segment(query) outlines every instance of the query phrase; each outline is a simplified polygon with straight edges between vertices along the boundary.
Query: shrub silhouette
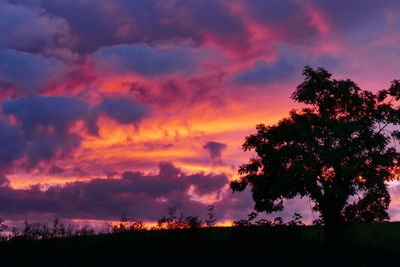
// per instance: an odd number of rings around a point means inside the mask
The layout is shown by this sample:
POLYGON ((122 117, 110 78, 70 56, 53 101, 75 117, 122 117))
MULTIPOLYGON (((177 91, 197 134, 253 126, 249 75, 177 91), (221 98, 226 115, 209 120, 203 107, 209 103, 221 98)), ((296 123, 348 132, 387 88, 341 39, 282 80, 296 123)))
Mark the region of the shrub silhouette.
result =
POLYGON ((269 213, 284 210, 283 200, 298 197, 309 197, 314 204, 313 209, 321 214, 321 220, 327 232, 333 232, 346 222, 374 222, 387 220, 389 217, 386 211, 390 202, 390 196, 388 192, 386 182, 398 179, 394 171, 397 167, 399 153, 390 146, 390 140, 400 140, 400 131, 389 131, 388 125, 400 125, 400 109, 393 104, 400 99, 400 81, 394 79, 389 89, 374 93, 362 90, 351 80, 336 80, 331 78, 331 74, 323 68, 315 69, 305 67, 303 73, 305 80, 297 87, 291 99, 308 106, 300 110, 292 110, 289 117, 281 120, 277 125, 267 126, 261 124, 257 126, 257 132, 247 137, 243 146, 244 151, 254 150, 258 155, 239 168, 240 179, 231 183, 232 192, 245 190, 248 185, 251 189, 256 211, 269 213), (349 204, 350 196, 362 195, 359 200, 349 204))
POLYGON ((130 218, 124 215, 122 215, 120 219, 118 224, 110 224, 112 233, 124 232, 133 231, 140 231, 145 230, 147 229, 145 225, 142 221, 134 219, 135 218, 130 218))
POLYGON ((275 219, 271 220, 263 219, 256 221, 255 222, 256 217, 257 219, 258 213, 253 211, 249 214, 248 215, 248 219, 244 219, 235 221, 233 221, 233 227, 237 227, 256 226, 303 226, 305 225, 303 221, 301 220, 302 218, 301 214, 297 213, 294 214, 291 220, 286 223, 284 221, 282 217, 276 217, 275 219))
POLYGON ((16 227, 12 227, 10 233, 4 235, 1 233, 9 227, 3 223, 5 222, 0 219, 0 240, 5 241, 17 239, 26 240, 42 240, 60 238, 66 238, 76 236, 81 236, 94 235, 102 232, 96 232, 96 230, 87 225, 75 227, 71 225, 66 226, 62 223, 60 219, 56 218, 50 220, 52 224, 49 226, 47 223, 35 222, 32 223, 25 220, 23 229, 20 232, 16 227))
POLYGON ((170 207, 168 211, 168 216, 164 216, 159 219, 157 223, 157 224, 158 229, 167 229, 171 230, 174 229, 184 229, 188 228, 192 229, 195 228, 199 228, 201 227, 203 222, 201 220, 200 221, 198 216, 185 216, 182 212, 179 217, 179 219, 176 214, 177 210, 177 208, 175 207, 170 207))

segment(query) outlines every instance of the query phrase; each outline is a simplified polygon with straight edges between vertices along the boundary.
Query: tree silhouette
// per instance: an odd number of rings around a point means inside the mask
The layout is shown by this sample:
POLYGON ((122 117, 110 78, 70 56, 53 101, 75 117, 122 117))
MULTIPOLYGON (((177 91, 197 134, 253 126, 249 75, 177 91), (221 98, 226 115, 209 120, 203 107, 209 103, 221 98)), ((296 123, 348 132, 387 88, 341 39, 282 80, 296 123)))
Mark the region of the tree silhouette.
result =
POLYGON ((274 212, 284 210, 283 200, 298 197, 309 197, 314 204, 313 209, 320 212, 322 222, 328 232, 335 231, 335 227, 351 221, 364 222, 382 221, 389 218, 386 211, 390 202, 390 196, 385 182, 398 179, 395 170, 400 156, 390 143, 400 139, 400 131, 388 131, 400 123, 400 109, 394 105, 400 98, 400 81, 393 80, 389 89, 374 93, 362 90, 351 80, 335 80, 327 70, 320 68, 315 70, 307 66, 303 69, 304 80, 297 88, 291 98, 297 102, 306 104, 307 107, 300 110, 292 110, 289 117, 281 120, 276 126, 266 126, 261 124, 256 127, 257 133, 246 137, 243 147, 245 151, 253 150, 258 154, 239 168, 240 179, 230 184, 232 191, 242 191, 250 185, 256 211, 274 212))
POLYGON ((215 225, 216 221, 216 216, 215 209, 214 205, 208 205, 207 208, 207 216, 208 216, 206 220, 205 221, 206 226, 209 227, 213 227, 215 225))

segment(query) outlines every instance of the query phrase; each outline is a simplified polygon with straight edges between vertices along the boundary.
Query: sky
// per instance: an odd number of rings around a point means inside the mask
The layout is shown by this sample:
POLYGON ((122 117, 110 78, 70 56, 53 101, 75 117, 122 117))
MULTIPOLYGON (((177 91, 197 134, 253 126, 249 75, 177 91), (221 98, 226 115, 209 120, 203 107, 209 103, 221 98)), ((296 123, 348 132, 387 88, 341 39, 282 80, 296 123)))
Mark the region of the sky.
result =
MULTIPOLYGON (((253 202, 249 191, 232 194, 228 183, 236 178, 239 165, 247 162, 253 154, 241 150, 245 137, 254 132, 258 123, 271 125, 288 115, 289 111, 301 107, 289 98, 302 79, 302 68, 307 65, 327 68, 337 79, 351 78, 363 89, 374 91, 388 88, 392 80, 400 77, 400 3, 395 0, 332 1, 320 0, 118 0, 0 0, 0 217, 9 220, 18 220, 56 217, 72 220, 115 220, 123 214, 151 223, 167 213, 169 207, 174 207, 188 215, 206 216, 207 205, 214 204, 219 222, 242 219, 253 210, 253 202)), ((299 211, 307 222, 319 216, 311 211, 308 199, 295 199, 286 202, 286 210, 279 215, 288 218, 299 211)), ((400 189, 394 185, 390 188, 393 199, 390 210, 392 220, 400 220, 400 189)))

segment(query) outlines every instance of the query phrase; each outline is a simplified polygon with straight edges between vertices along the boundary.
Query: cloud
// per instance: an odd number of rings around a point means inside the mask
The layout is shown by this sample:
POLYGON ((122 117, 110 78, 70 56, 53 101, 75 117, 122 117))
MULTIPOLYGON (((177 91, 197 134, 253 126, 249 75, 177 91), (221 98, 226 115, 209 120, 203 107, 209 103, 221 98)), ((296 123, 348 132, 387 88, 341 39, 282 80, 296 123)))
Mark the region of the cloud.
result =
MULTIPOLYGON (((25 151, 25 145, 26 147, 25 141, 23 137, 22 131, 15 126, 11 125, 4 121, 0 119, 0 148, 1 146, 0 153, 0 176, 4 178, 4 172, 3 174, 2 169, 8 166, 16 160, 20 158, 24 155, 25 151)), ((0 179, 1 180, 5 179, 0 179)))
POLYGON ((121 124, 138 123, 147 113, 148 109, 146 105, 132 103, 124 99, 105 99, 98 107, 91 107, 85 102, 71 98, 58 96, 27 96, 13 100, 9 100, 4 103, 3 108, 4 115, 10 116, 15 119, 16 125, 11 125, 6 122, 0 122, 0 143, 2 146, 0 153, 0 167, 13 163, 16 160, 25 156, 28 160, 27 168, 32 168, 44 161, 49 161, 55 158, 62 158, 70 154, 81 145, 82 138, 79 134, 71 132, 71 128, 79 121, 85 121, 90 134, 97 134, 97 126, 98 114, 105 114, 121 124))
POLYGON ((71 153, 72 150, 79 146, 81 139, 79 135, 68 133, 63 133, 62 136, 50 131, 40 131, 38 134, 26 135, 31 133, 24 132, 22 125, 11 125, 4 121, 0 121, 0 185, 6 180, 6 173, 12 166, 15 161, 26 158, 26 162, 21 163, 29 169, 34 167, 42 161, 49 161, 57 156, 62 157, 71 153))
POLYGON ((103 48, 94 53, 92 58, 99 70, 103 73, 111 73, 116 72, 120 74, 133 73, 137 73, 146 76, 166 75, 177 72, 191 72, 197 69, 197 63, 198 55, 192 50, 186 47, 176 47, 167 49, 159 47, 155 48, 145 44, 137 44, 133 45, 120 45, 103 48))
POLYGON ((0 187, 3 186, 7 186, 9 185, 9 181, 2 171, 0 173, 0 187))
POLYGON ((278 60, 272 63, 268 63, 262 60, 258 60, 251 69, 243 72, 240 72, 234 75, 233 81, 239 84, 244 85, 264 85, 289 78, 295 74, 297 70, 290 64, 285 60, 278 60))
POLYGON ((43 161, 50 161, 55 158, 61 158, 70 157, 72 153, 75 149, 79 147, 82 140, 81 136, 77 134, 69 133, 61 137, 55 135, 51 133, 43 133, 28 143, 27 152, 28 162, 27 167, 30 168, 37 166, 37 164, 43 161))
POLYGON ((131 102, 127 99, 121 98, 116 99, 112 98, 106 98, 97 106, 91 107, 85 102, 68 97, 58 96, 42 96, 35 95, 18 98, 14 100, 9 100, 4 103, 3 108, 4 114, 14 116, 27 137, 31 138, 39 136, 45 136, 50 133, 55 136, 62 137, 69 134, 69 129, 78 121, 85 121, 90 133, 97 133, 97 122, 99 114, 104 114, 121 124, 139 123, 149 112, 149 108, 147 105, 131 102))
POLYGON ((72 31, 79 41, 75 48, 79 53, 88 54, 102 47, 111 46, 127 43, 141 43, 154 44, 173 43, 177 44, 188 40, 198 46, 210 41, 218 43, 224 48, 241 47, 248 42, 246 28, 237 16, 232 15, 226 5, 226 1, 201 0, 197 1, 171 1, 151 0, 137 1, 123 0, 111 2, 107 0, 89 0, 83 1, 65 0, 61 1, 41 0, 37 6, 58 17, 67 20, 72 31), (241 37, 241 42, 234 41, 236 37, 241 37))
MULTIPOLYGON (((14 135, 19 138, 19 142, 14 142, 14 150, 19 152, 19 157, 26 156, 27 160, 27 168, 32 168, 42 161, 49 161, 57 157, 64 157, 72 152, 75 148, 79 147, 82 138, 77 134, 70 132, 70 128, 78 121, 84 119, 88 111, 88 104, 71 98, 61 97, 33 96, 28 96, 17 99, 6 101, 3 106, 3 111, 5 115, 11 116, 16 119, 17 125, 7 127, 13 127, 14 135)), ((14 161, 16 157, 5 156, 0 162, 14 161)))
POLYGON ((287 44, 294 45, 304 44, 316 39, 318 36, 318 32, 316 27, 312 23, 311 17, 306 13, 301 4, 302 2, 286 0, 272 0, 268 1, 258 0, 245 0, 241 3, 249 10, 249 16, 256 22, 264 27, 264 30, 269 32, 269 36, 271 36, 271 42, 275 43, 278 42, 283 42, 287 44))
POLYGON ((88 105, 84 102, 70 98, 54 96, 50 97, 46 96, 28 96, 17 99, 8 101, 4 103, 3 110, 6 115, 11 115, 15 117, 22 127, 26 136, 30 138, 48 132, 54 132, 55 136, 62 136, 66 135, 73 124, 79 120, 83 119, 86 115, 89 109, 88 105))
POLYGON ((267 85, 278 82, 284 81, 290 79, 296 75, 301 73, 301 70, 304 66, 309 65, 317 67, 324 67, 331 70, 335 68, 339 61, 335 58, 329 55, 325 54, 307 57, 300 54, 295 54, 292 52, 284 51, 286 52, 280 52, 280 56, 275 62, 267 62, 263 60, 259 60, 253 65, 251 69, 235 73, 231 77, 232 81, 241 85, 267 85))
POLYGON ((9 48, 27 51, 41 51, 50 47, 66 47, 71 45, 72 39, 70 35, 67 20, 53 16, 44 12, 39 8, 34 9, 27 6, 11 4, 2 0, 0 3, 0 47, 5 48, 9 48))
POLYGON ((228 182, 228 177, 222 174, 216 175, 200 173, 192 174, 186 174, 171 164, 165 162, 160 164, 158 173, 146 175, 138 172, 124 172, 121 178, 101 179, 94 179, 88 182, 78 182, 68 183, 63 186, 54 186, 42 191, 39 186, 33 186, 27 189, 13 189, 9 187, 0 188, 0 213, 8 218, 16 217, 30 213, 41 214, 50 214, 67 218, 115 219, 124 214, 145 220, 156 220, 166 214, 167 208, 173 205, 188 215, 201 215, 198 210, 206 210, 206 205, 192 199, 188 192, 192 186, 197 194, 208 194, 220 191, 228 182))
POLYGON ((123 125, 132 124, 136 126, 148 115, 151 109, 149 105, 138 103, 132 103, 129 99, 123 98, 106 98, 99 104, 91 108, 85 119, 87 129, 90 134, 98 136, 99 132, 98 124, 97 123, 100 115, 104 115, 112 119, 118 123, 123 125))
POLYGON ((0 49, 0 90, 11 89, 18 91, 32 91, 46 88, 56 81, 60 81, 69 69, 65 63, 54 58, 47 58, 41 55, 32 54, 9 49, 0 49))
POLYGON ((369 0, 363 1, 363 5, 353 2, 350 3, 344 0, 340 0, 333 2, 321 0, 314 0, 315 5, 322 10, 334 25, 336 30, 349 30, 355 27, 362 27, 376 25, 384 26, 384 10, 397 9, 400 7, 396 1, 379 1, 369 0))
POLYGON ((149 108, 147 105, 137 103, 133 103, 127 99, 123 98, 115 99, 109 98, 105 98, 99 106, 99 110, 108 116, 112 118, 117 122, 121 124, 125 124, 138 123, 148 114, 149 108))
POLYGON ((216 75, 201 75, 192 77, 188 77, 188 79, 183 79, 179 77, 169 77, 161 81, 149 79, 147 82, 134 82, 130 84, 130 91, 138 101, 151 105, 151 106, 164 108, 169 107, 173 107, 177 111, 180 109, 176 107, 185 107, 189 108, 195 104, 209 101, 214 102, 218 105, 222 104, 221 98, 226 97, 219 93, 217 89, 220 87, 223 75, 218 74, 216 75))
POLYGON ((210 141, 205 144, 204 144, 203 148, 207 150, 209 152, 211 159, 213 163, 221 164, 222 162, 221 156, 222 152, 222 151, 226 149, 227 145, 222 143, 211 141, 210 141))
POLYGON ((224 1, 202 0, 189 2, 184 0, 180 0, 170 3, 166 3, 160 4, 164 12, 163 13, 175 27, 186 29, 190 32, 192 39, 196 45, 215 44, 226 50, 230 50, 236 52, 242 52, 249 48, 250 44, 249 40, 251 37, 247 29, 247 25, 242 21, 238 15, 233 13, 229 8, 229 1, 224 1))

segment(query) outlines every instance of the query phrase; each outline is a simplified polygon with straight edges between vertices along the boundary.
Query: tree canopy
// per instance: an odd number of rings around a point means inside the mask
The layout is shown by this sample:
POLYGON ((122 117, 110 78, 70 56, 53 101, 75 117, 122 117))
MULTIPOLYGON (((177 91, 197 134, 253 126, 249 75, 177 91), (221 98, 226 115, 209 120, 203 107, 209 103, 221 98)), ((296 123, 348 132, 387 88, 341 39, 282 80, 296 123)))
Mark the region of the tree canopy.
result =
POLYGON ((351 80, 334 80, 329 72, 322 68, 314 69, 307 66, 303 69, 304 80, 297 88, 291 97, 294 101, 305 104, 305 108, 290 111, 290 116, 281 120, 278 124, 271 126, 257 125, 255 134, 246 137, 243 150, 256 152, 256 156, 252 157, 248 163, 239 167, 240 178, 230 184, 232 191, 243 191, 249 185, 255 204, 256 211, 269 213, 284 210, 283 200, 298 197, 309 197, 313 204, 313 209, 320 213, 322 222, 327 226, 332 226, 347 222, 370 222, 389 220, 387 209, 390 203, 387 182, 398 179, 396 170, 400 155, 392 144, 400 138, 400 132, 394 129, 393 125, 400 125, 400 111, 396 104, 400 98, 400 80, 393 80, 389 89, 374 93, 360 89, 358 85, 351 80))

